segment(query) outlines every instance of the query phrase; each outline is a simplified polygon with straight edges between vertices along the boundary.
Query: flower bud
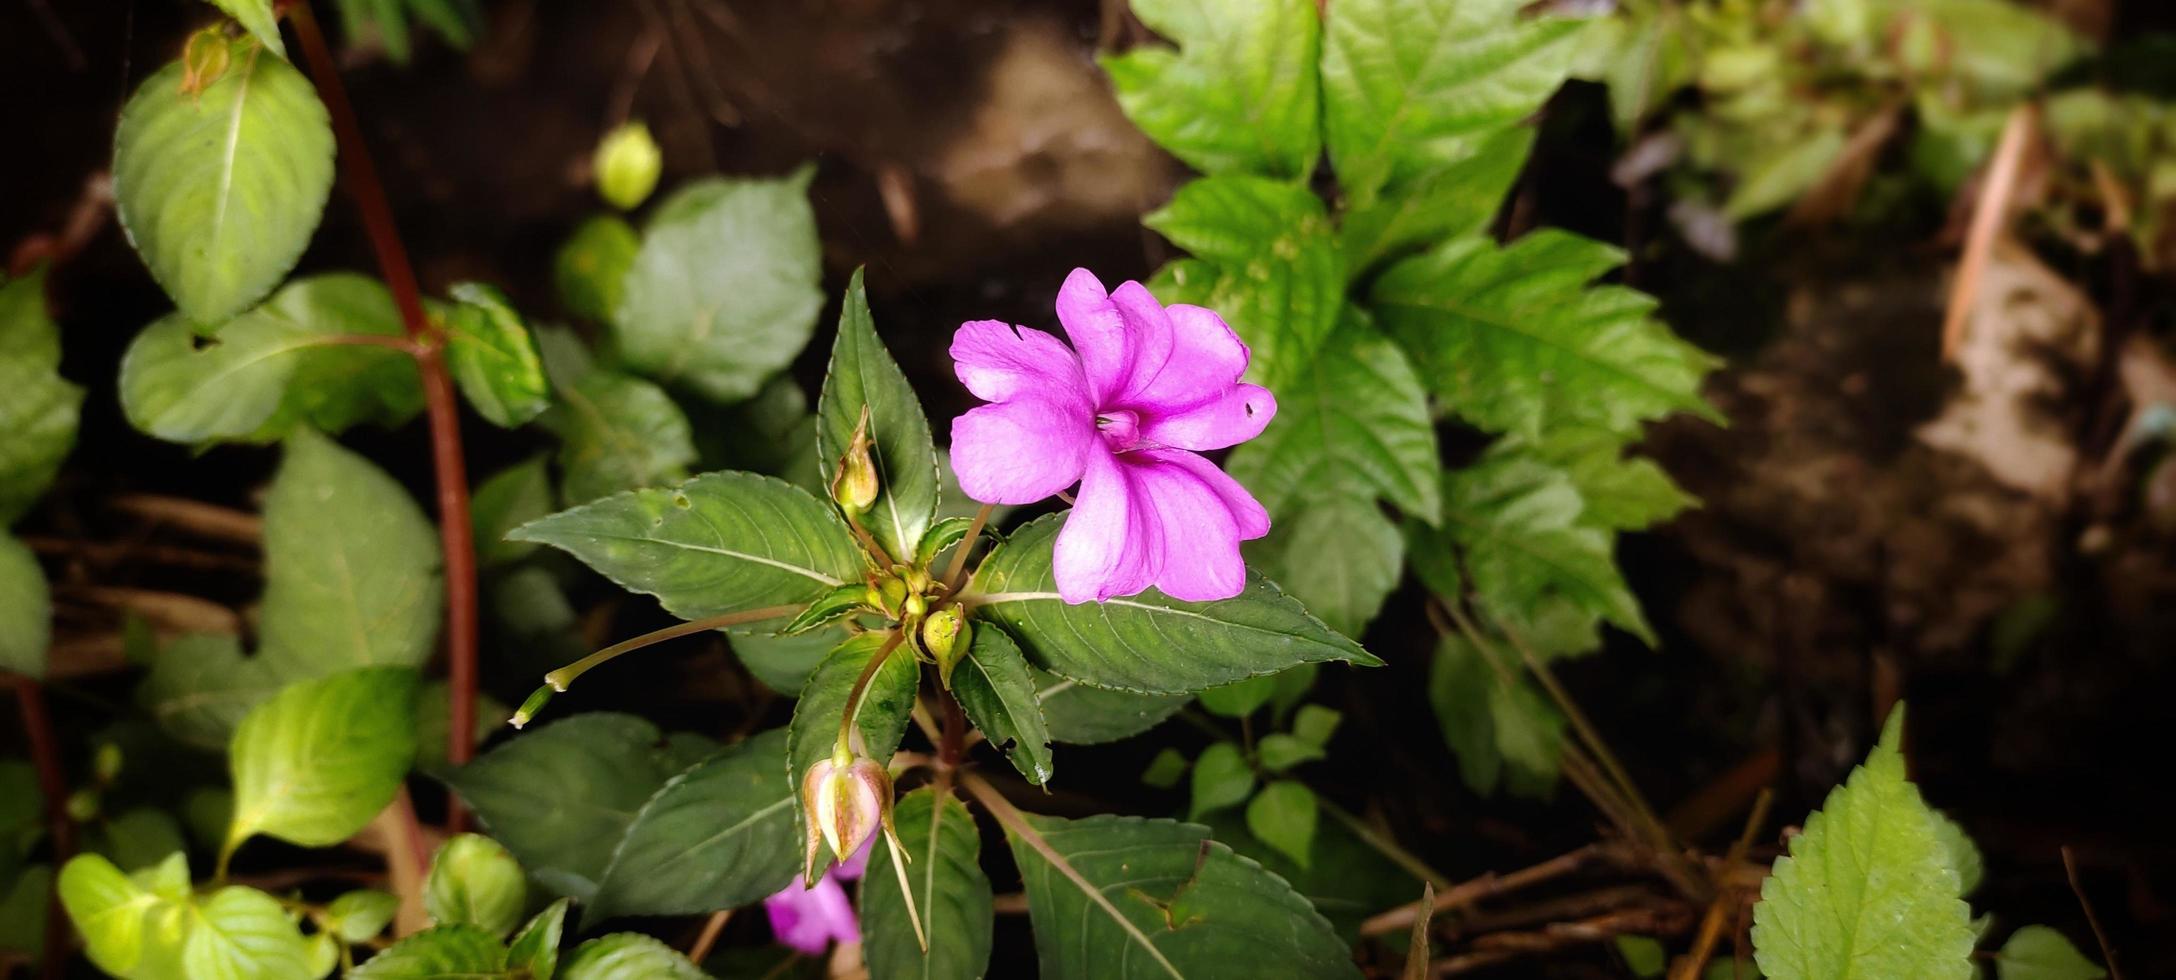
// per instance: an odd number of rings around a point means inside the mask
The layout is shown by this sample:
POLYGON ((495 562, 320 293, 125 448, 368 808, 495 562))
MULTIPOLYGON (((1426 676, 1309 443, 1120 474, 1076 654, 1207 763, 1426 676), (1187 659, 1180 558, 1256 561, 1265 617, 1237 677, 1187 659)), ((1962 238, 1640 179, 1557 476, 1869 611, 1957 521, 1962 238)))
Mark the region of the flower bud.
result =
POLYGON ((101 800, 97 791, 87 788, 75 790, 65 801, 65 811, 72 820, 79 823, 87 823, 97 818, 101 810, 101 800))
POLYGON ((810 767, 801 788, 806 828, 804 882, 812 886, 817 877, 820 848, 827 846, 838 860, 846 860, 882 825, 888 829, 891 821, 892 789, 889 771, 870 758, 856 758, 842 751, 810 767))
POLYGON ((540 713, 556 692, 551 686, 547 685, 538 688, 526 699, 508 721, 513 728, 520 729, 540 713))
POLYGON ((871 587, 871 603, 888 617, 895 619, 903 618, 907 610, 907 601, 910 593, 906 584, 900 577, 886 574, 880 577, 871 587))
POLYGON ((864 405, 847 449, 838 462, 830 489, 834 501, 849 515, 857 515, 867 510, 874 502, 880 490, 878 475, 870 453, 873 443, 868 434, 870 422, 869 409, 864 405))
POLYGON ((215 25, 198 31, 189 37, 184 47, 181 92, 193 97, 200 95, 226 73, 231 63, 232 46, 226 37, 223 26, 215 25))
POLYGON ((116 744, 107 742, 99 745, 94 754, 94 774, 99 783, 109 785, 116 780, 123 767, 122 749, 116 744))
POLYGON ((627 122, 606 136, 595 151, 594 166, 599 193, 609 203, 624 210, 639 206, 655 189, 661 170, 661 151, 645 125, 640 122, 627 122))
POLYGON ((972 629, 957 605, 950 605, 932 614, 924 621, 920 633, 922 646, 936 662, 943 687, 950 690, 950 678, 954 668, 970 647, 972 629))

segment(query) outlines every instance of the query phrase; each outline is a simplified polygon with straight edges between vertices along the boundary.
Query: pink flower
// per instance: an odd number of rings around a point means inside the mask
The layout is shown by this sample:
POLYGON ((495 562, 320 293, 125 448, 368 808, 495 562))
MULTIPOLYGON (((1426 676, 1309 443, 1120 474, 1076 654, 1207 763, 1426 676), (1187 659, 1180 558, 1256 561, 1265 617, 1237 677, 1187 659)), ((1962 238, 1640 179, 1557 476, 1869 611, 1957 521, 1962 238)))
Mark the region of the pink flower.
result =
POLYGON ((1216 312, 1189 305, 1164 306, 1136 281, 1108 293, 1092 273, 1076 268, 1059 292, 1055 308, 1072 348, 1045 332, 995 321, 972 321, 959 327, 951 347, 958 377, 971 392, 990 403, 954 419, 950 456, 965 494, 984 503, 1026 505, 1080 483, 1076 503, 1057 539, 1053 569, 1060 594, 1068 604, 1131 595, 1153 586, 1181 600, 1208 601, 1237 596, 1246 584, 1239 543, 1268 533, 1268 514, 1247 490, 1197 453, 1236 445, 1258 435, 1276 413, 1274 396, 1261 386, 1239 383, 1251 353, 1216 312))
POLYGON ((811 956, 822 955, 832 942, 860 942, 858 919, 840 881, 858 879, 864 871, 871 849, 870 843, 866 844, 849 860, 832 869, 812 887, 804 888, 798 877, 784 888, 764 900, 765 910, 777 941, 811 956))

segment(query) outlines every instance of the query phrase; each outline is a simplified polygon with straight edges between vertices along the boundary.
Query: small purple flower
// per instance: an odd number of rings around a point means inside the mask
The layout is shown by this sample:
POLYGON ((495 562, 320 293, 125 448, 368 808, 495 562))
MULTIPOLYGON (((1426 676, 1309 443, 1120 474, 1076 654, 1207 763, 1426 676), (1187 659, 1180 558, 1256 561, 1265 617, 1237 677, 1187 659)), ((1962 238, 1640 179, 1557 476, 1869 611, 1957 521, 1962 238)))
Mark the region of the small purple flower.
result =
POLYGON ((798 877, 784 888, 764 900, 765 910, 777 941, 808 955, 817 956, 824 954, 832 941, 844 943, 860 942, 858 919, 840 881, 858 879, 864 871, 871 849, 870 843, 865 845, 850 859, 834 868, 811 887, 804 888, 798 877))
POLYGON ((972 393, 989 402, 954 419, 950 456, 965 494, 987 504, 1027 504, 1080 484, 1074 507, 1057 539, 1053 570, 1061 597, 1070 604, 1134 594, 1154 586, 1176 599, 1205 602, 1236 596, 1246 583, 1239 542, 1262 537, 1270 529, 1267 512, 1243 487, 1197 453, 1236 445, 1259 434, 1275 414, 1277 404, 1268 389, 1240 382, 1251 352, 1219 315, 1202 307, 1160 304, 1140 283, 1128 281, 1111 293, 1086 269, 1075 269, 1057 294, 1056 313, 1073 347, 1042 331, 988 320, 963 323, 951 346, 957 376, 972 393))

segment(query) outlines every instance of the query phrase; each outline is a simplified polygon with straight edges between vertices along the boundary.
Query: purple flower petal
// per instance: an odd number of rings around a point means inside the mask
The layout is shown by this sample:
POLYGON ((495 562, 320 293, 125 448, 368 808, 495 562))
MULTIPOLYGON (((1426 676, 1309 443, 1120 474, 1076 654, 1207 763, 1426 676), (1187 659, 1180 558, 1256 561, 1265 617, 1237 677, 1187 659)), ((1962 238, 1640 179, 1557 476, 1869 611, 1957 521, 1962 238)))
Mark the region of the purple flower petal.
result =
POLYGON ((1061 289, 1057 299, 1057 315, 1080 358, 1094 403, 1100 407, 1114 404, 1136 376, 1146 377, 1160 370, 1172 351, 1172 327, 1163 307, 1139 283, 1129 281, 1108 294, 1099 280, 1085 269, 1075 269, 1061 289))
POLYGON ((956 418, 952 425, 950 457, 963 492, 972 499, 989 504, 1028 504, 1050 497, 1080 479, 1088 456, 1102 454, 1096 442, 1093 416, 1060 402, 1023 396, 1015 400, 978 407, 956 418))
POLYGON ((1219 314, 1201 307, 1179 304, 1164 310, 1171 333, 1170 352, 1155 372, 1134 374, 1121 400, 1128 406, 1150 414, 1182 412, 1224 398, 1245 372, 1251 352, 1219 314))
POLYGON ((1133 484, 1127 466, 1110 452, 1090 451, 1077 500, 1056 540, 1053 572, 1062 600, 1074 604, 1141 592, 1153 582, 1163 557, 1162 527, 1152 510, 1156 503, 1133 484))
POLYGON ((1251 384, 1227 386, 1223 395, 1181 413, 1144 416, 1139 435, 1147 443, 1187 450, 1202 451, 1221 449, 1247 441, 1260 434, 1275 415, 1277 404, 1274 397, 1267 389, 1251 384))
POLYGON ((764 900, 765 910, 778 941, 809 955, 822 955, 833 941, 858 942, 860 938, 856 916, 843 888, 828 874, 814 886, 804 889, 797 880, 764 900))
POLYGON ((950 350, 959 380, 976 396, 991 402, 1003 402, 1027 393, 1059 403, 1077 403, 1083 412, 1093 411, 1088 385, 1078 356, 1059 339, 1044 331, 1008 325, 999 320, 964 322, 956 332, 950 350))
POLYGON ((1240 553, 1240 540, 1266 532, 1267 516, 1246 492, 1214 465, 1191 453, 1174 450, 1155 450, 1133 453, 1127 471, 1139 493, 1151 498, 1165 552, 1153 585, 1174 598, 1189 601, 1214 601, 1237 596, 1245 588, 1245 566, 1240 553), (1253 535, 1243 533, 1260 527, 1253 535))
POLYGON ((845 861, 835 866, 829 873, 833 877, 847 881, 859 880, 865 872, 876 838, 873 834, 856 852, 845 861))

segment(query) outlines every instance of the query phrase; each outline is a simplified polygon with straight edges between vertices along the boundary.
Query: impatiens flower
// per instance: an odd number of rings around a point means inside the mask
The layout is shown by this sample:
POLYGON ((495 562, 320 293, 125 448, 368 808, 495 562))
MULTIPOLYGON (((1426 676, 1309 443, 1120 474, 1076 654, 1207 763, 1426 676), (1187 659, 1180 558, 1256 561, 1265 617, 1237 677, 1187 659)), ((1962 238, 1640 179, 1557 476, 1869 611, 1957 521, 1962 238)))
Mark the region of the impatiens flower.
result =
POLYGON ((1056 313, 1072 347, 1042 331, 989 320, 962 324, 951 346, 957 376, 972 393, 990 403, 954 419, 951 460, 966 496, 990 504, 1032 504, 1079 482, 1075 505, 1057 539, 1053 569, 1061 597, 1070 604, 1134 594, 1153 586, 1181 600, 1206 601, 1235 597, 1246 585, 1239 543, 1268 533, 1268 513, 1246 490, 1198 453, 1239 444, 1259 434, 1275 414, 1276 401, 1266 388, 1240 382, 1251 352, 1219 315, 1198 306, 1160 304, 1140 283, 1128 281, 1111 293, 1085 268, 1073 271, 1059 292, 1056 313))
POLYGON ((773 931, 779 942, 812 956, 823 954, 831 942, 859 942, 858 919, 840 881, 859 879, 866 865, 872 845, 866 843, 851 859, 834 868, 813 886, 805 888, 799 879, 764 900, 764 906, 773 931))

